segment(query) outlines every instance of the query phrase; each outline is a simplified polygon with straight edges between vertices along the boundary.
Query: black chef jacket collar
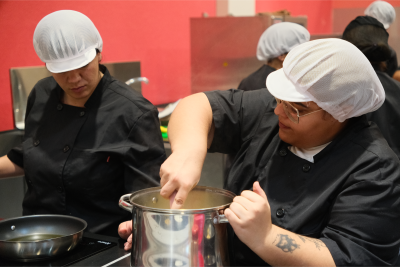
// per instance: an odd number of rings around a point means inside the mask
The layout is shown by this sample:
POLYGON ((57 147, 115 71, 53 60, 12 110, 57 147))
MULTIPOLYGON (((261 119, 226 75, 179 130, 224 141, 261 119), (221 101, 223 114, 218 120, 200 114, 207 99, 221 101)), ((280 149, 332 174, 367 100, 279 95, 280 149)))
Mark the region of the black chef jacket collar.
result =
MULTIPOLYGON (((346 126, 330 144, 317 154, 314 157, 314 164, 316 163, 322 158, 326 155, 332 152, 336 146, 341 146, 346 144, 343 143, 347 142, 348 138, 345 138, 352 132, 356 133, 364 127, 368 127, 369 125, 368 121, 365 115, 363 115, 355 118, 351 118, 346 126)), ((286 148, 293 145, 283 142, 286 148)))
POLYGON ((352 118, 350 118, 347 125, 346 126, 330 144, 320 152, 314 156, 314 163, 315 163, 322 158, 333 151, 337 146, 344 146, 349 139, 352 134, 356 134, 358 132, 362 129, 369 126, 368 120, 367 119, 365 115, 361 115, 363 116, 352 118))
MULTIPOLYGON (((100 71, 104 74, 99 83, 90 97, 85 104, 85 108, 90 108, 95 107, 100 105, 101 101, 101 97, 103 93, 103 92, 113 80, 113 79, 108 70, 105 66, 100 64, 99 67, 100 71)), ((59 100, 60 102, 62 97, 64 93, 63 89, 58 85, 57 88, 57 96, 59 100)))

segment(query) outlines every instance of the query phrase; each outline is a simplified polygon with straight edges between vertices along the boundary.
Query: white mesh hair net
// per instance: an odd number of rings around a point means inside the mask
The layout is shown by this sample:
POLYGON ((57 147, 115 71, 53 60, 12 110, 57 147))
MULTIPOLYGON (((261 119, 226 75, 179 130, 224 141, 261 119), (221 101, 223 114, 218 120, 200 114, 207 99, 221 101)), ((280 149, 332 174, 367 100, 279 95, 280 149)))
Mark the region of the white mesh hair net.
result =
POLYGON ((376 1, 374 2, 368 6, 364 13, 365 15, 373 17, 383 24, 386 30, 387 29, 388 29, 391 24, 392 24, 396 17, 396 13, 394 8, 390 3, 383 1, 376 1))
POLYGON ((346 41, 339 39, 330 38, 328 39, 321 39, 308 42, 294 48, 287 56, 283 63, 283 70, 286 75, 295 86, 297 91, 309 97, 313 101, 339 121, 342 122, 351 117, 357 117, 376 110, 382 105, 385 99, 385 92, 371 64, 361 51, 354 45, 346 41))
POLYGON ((310 34, 307 29, 300 25, 295 23, 289 22, 282 22, 273 25, 263 32, 259 40, 257 48, 257 59, 264 62, 277 57, 283 54, 287 53, 292 49, 298 45, 310 40, 310 34))
POLYGON ((80 12, 69 10, 61 10, 52 13, 44 17, 38 24, 34 32, 33 41, 34 49, 41 60, 46 63, 47 68, 52 72, 56 73, 63 72, 79 68, 91 62, 96 54, 95 49, 102 51, 103 42, 99 33, 92 21, 86 16, 80 12))

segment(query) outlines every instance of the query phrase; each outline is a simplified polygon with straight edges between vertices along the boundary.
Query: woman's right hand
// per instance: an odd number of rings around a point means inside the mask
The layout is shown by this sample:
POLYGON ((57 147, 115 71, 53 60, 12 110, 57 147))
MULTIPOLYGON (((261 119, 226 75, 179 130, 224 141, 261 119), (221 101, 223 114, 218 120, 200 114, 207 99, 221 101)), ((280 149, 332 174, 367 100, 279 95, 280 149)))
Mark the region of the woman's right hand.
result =
POLYGON ((207 152, 207 148, 210 147, 214 133, 214 127, 211 106, 208 99, 204 93, 199 93, 187 97, 181 100, 172 114, 168 126, 168 135, 171 146, 172 153, 162 165, 160 170, 161 184, 162 188, 160 192, 161 196, 168 199, 176 191, 175 198, 170 208, 175 209, 180 209, 182 208, 191 189, 199 182, 203 165, 207 152), (192 124, 196 121, 196 125, 192 124))
POLYGON ((162 190, 160 192, 161 196, 168 199, 175 192, 177 193, 170 209, 180 209, 182 208, 191 189, 196 186, 200 179, 202 169, 206 153, 207 153, 205 146, 203 149, 193 150, 186 149, 183 151, 179 151, 173 152, 161 166, 160 173, 162 190))

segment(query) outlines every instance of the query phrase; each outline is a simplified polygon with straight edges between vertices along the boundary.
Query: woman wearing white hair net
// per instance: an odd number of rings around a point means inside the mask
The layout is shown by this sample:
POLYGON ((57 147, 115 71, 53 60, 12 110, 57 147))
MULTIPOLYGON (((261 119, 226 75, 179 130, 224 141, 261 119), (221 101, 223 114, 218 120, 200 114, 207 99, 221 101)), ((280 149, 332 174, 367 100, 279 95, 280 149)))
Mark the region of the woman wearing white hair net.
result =
MULTIPOLYGON (((383 1, 377 0, 379 1, 375 1, 368 6, 364 12, 365 15, 372 17, 376 19, 381 23, 382 23, 385 29, 388 29, 394 21, 396 17, 396 13, 394 7, 390 3, 383 1)), ((385 71, 390 77, 393 77, 395 73, 398 68, 397 55, 395 51, 389 46, 391 52, 391 56, 386 62, 387 67, 385 71)))
POLYGON ((259 40, 257 48, 257 59, 265 64, 255 72, 249 75, 249 76, 242 80, 237 89, 239 89, 247 91, 265 88, 265 80, 270 73, 281 68, 284 60, 289 51, 298 45, 310 40, 310 35, 306 28, 298 24, 290 22, 281 22, 283 23, 278 23, 271 26, 262 34, 259 40))
POLYGON ((156 186, 159 182, 159 167, 165 159, 165 153, 159 129, 158 111, 152 104, 125 84, 112 77, 106 67, 100 64, 103 43, 100 34, 90 19, 81 13, 69 10, 62 10, 47 15, 38 24, 33 35, 33 42, 36 53, 53 75, 39 81, 30 93, 27 106, 24 141, 21 145, 13 149, 5 156, 0 159, 0 177, 24 174, 28 187, 23 203, 23 215, 46 214, 62 214, 75 216, 87 220, 89 232, 110 235, 117 235, 117 229, 120 222, 128 219, 131 215, 118 207, 118 201, 121 195, 150 186, 156 186))
POLYGON ((174 112, 169 124, 169 136, 173 153, 163 164, 160 171, 163 197, 168 197, 176 191, 173 208, 181 207, 191 189, 199 180, 206 152, 237 153, 224 187, 239 195, 224 213, 232 228, 228 233, 231 259, 230 265, 243 266, 336 266, 355 265, 378 266, 391 265, 396 261, 400 244, 400 162, 383 137, 375 124, 368 123, 364 114, 379 109, 385 98, 384 90, 369 61, 358 48, 346 41, 338 39, 322 39, 304 43, 290 51, 283 64, 283 68, 270 74, 267 79, 267 89, 247 92, 240 90, 215 91, 196 94, 181 100, 174 112), (198 122, 195 129, 189 125, 194 121, 198 122))

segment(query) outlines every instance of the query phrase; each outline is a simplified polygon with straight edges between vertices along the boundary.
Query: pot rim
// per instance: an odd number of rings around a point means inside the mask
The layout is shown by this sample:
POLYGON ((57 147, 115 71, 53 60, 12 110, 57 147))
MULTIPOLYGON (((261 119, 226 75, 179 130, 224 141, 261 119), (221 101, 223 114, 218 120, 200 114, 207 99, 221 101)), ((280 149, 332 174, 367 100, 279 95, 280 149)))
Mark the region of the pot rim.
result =
MULTIPOLYGON (((211 211, 218 211, 223 210, 230 206, 232 202, 222 205, 208 208, 200 209, 168 209, 154 208, 140 205, 136 203, 132 202, 132 198, 142 194, 161 190, 161 187, 152 187, 136 191, 130 195, 129 199, 130 203, 133 207, 137 207, 145 211, 152 211, 160 213, 177 215, 178 214, 182 215, 185 214, 196 214, 203 213, 211 211)), ((196 186, 191 190, 196 189, 202 189, 206 191, 209 191, 227 196, 233 199, 237 195, 230 191, 223 189, 205 186, 196 186)))

